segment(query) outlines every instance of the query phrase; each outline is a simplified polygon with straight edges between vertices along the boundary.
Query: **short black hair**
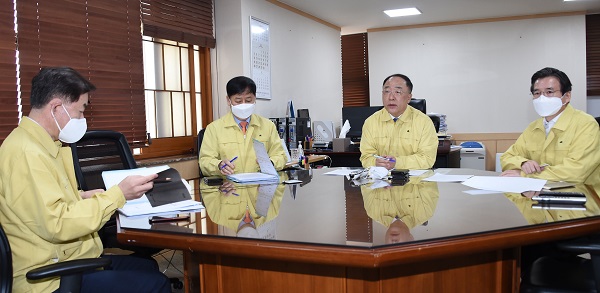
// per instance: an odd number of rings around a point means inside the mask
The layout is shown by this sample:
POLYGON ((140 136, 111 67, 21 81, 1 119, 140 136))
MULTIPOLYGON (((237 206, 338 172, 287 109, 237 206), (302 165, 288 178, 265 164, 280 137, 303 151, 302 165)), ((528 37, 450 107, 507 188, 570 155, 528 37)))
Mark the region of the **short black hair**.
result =
POLYGON ((256 85, 253 80, 247 77, 243 76, 237 76, 228 81, 226 88, 228 97, 230 97, 237 94, 241 94, 247 92, 245 91, 249 91, 254 95, 256 95, 256 85))
POLYGON ((406 75, 400 74, 392 74, 384 79, 382 86, 383 87, 388 80, 393 77, 398 77, 403 79, 403 81, 404 79, 408 87, 411 94, 413 90, 413 85, 411 81, 406 75))
POLYGON ((532 75, 531 80, 530 92, 534 93, 533 92, 534 88, 534 83, 539 79, 552 76, 558 78, 561 88, 560 90, 562 94, 572 91, 572 85, 570 80, 567 75, 563 72, 557 69, 549 67, 547 67, 538 71, 532 75))
POLYGON ((72 68, 66 67, 46 67, 41 69, 39 73, 32 79, 32 86, 30 100, 32 109, 40 109, 49 103, 53 98, 57 97, 70 103, 78 101, 81 95, 97 89, 93 84, 72 68))

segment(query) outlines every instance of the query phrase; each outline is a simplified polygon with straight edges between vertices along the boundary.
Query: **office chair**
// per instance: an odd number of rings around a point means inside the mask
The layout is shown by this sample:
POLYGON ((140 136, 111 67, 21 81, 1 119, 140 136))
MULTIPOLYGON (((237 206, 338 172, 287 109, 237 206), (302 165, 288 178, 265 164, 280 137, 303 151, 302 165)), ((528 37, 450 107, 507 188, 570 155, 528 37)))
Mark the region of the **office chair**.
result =
POLYGON ((425 114, 426 114, 426 100, 424 99, 412 99, 409 101, 409 105, 418 110, 419 110, 425 114))
MULTIPOLYGON (((114 170, 131 169, 138 168, 125 136, 119 132, 108 130, 89 130, 78 142, 70 144, 72 152, 76 177, 80 190, 102 189, 106 189, 102 176, 102 171, 114 170)), ((163 249, 157 248, 127 245, 119 243, 116 236, 117 232, 116 218, 114 214, 108 222, 97 232, 105 248, 118 248, 133 251, 132 255, 147 258, 151 258, 163 249)), ((170 278, 172 284, 178 289, 182 284, 177 278, 170 278)))
MULTIPOLYGON (((80 292, 82 275, 84 272, 107 266, 111 264, 111 260, 103 258, 88 258, 76 260, 60 262, 40 267, 32 270, 26 273, 26 277, 30 280, 37 280, 54 277, 60 277, 60 283, 59 292, 80 292)), ((12 260, 12 255, 10 245, 7 237, 1 225, 0 226, 0 293, 8 293, 12 292, 13 275, 12 260)))
MULTIPOLYGON (((206 129, 201 129, 198 133, 197 141, 196 145, 198 157, 199 159, 200 154, 200 150, 202 143, 205 130, 206 129)), ((201 170, 200 168, 199 173, 200 178, 204 177, 201 170)))
POLYGON ((529 271, 525 273, 522 279, 520 293, 554 293, 577 292, 600 292, 600 235, 592 235, 572 240, 559 242, 556 245, 559 251, 564 251, 564 254, 543 256, 534 261, 529 271), (585 253, 590 253, 591 259, 582 258, 578 256, 585 253))
MULTIPOLYGON (((69 144, 72 151, 76 179, 80 190, 106 189, 102 177, 102 171, 114 170, 131 169, 138 167, 124 135, 119 132, 107 130, 89 130, 78 142, 69 144)), ((105 248, 120 248, 133 251, 135 255, 143 257, 151 257, 161 249, 144 247, 122 245, 117 241, 116 234, 117 228, 115 215, 98 231, 99 236, 105 248)))
POLYGON ((441 121, 439 116, 435 115, 428 115, 432 121, 434 125, 435 131, 436 129, 436 133, 439 132, 440 125, 441 121))
POLYGON ((599 125, 600 127, 600 117, 595 117, 595 118, 599 125))

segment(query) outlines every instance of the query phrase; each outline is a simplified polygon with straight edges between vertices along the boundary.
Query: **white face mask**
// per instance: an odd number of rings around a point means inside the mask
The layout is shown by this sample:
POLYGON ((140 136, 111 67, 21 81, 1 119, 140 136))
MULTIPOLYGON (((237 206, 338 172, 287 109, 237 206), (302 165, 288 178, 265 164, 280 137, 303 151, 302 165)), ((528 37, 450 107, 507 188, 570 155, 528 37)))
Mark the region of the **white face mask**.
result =
POLYGON ((249 104, 246 103, 237 105, 231 107, 232 112, 237 118, 242 119, 246 119, 252 115, 255 108, 255 103, 249 104))
POLYGON ((80 140, 87 131, 87 124, 85 118, 75 119, 71 118, 71 117, 63 104, 62 107, 70 118, 69 122, 65 126, 65 127, 61 129, 52 111, 51 113, 60 132, 58 138, 62 141, 66 143, 74 143, 80 140))
POLYGON ((558 112, 563 105, 561 98, 557 97, 547 97, 542 94, 539 98, 533 99, 533 103, 535 111, 542 117, 552 116, 558 112))

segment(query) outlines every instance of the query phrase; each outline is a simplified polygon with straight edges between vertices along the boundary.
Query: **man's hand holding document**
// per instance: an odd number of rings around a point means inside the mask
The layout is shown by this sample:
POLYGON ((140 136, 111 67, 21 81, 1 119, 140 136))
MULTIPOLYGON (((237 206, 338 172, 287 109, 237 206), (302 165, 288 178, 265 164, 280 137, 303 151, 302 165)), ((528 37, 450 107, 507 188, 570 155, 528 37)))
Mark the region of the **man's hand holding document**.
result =
POLYGON ((232 181, 240 183, 246 183, 269 182, 279 182, 279 177, 276 170, 271 161, 269 157, 265 147, 263 143, 257 140, 253 140, 253 146, 255 151, 258 164, 261 172, 249 173, 242 173, 227 175, 227 178, 232 181))
POLYGON ((138 199, 128 201, 119 211, 126 216, 132 216, 159 213, 195 210, 203 208, 202 203, 192 200, 190 194, 191 187, 182 179, 177 171, 165 165, 165 166, 121 170, 105 171, 101 173, 106 187, 109 188, 120 183, 126 177, 132 175, 143 175, 158 174, 158 176, 154 181, 154 187, 138 199))

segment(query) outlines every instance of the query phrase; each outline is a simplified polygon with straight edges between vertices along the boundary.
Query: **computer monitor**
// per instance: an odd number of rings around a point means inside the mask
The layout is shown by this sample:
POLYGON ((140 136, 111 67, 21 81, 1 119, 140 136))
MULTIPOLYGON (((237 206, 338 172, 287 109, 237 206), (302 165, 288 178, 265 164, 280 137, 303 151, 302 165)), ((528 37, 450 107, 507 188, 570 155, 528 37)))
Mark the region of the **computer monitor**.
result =
POLYGON ((374 106, 370 107, 342 107, 342 123, 345 123, 346 120, 348 120, 350 124, 350 129, 346 136, 353 141, 359 141, 362 134, 362 128, 365 120, 374 113, 379 110, 383 108, 383 106, 374 106))

